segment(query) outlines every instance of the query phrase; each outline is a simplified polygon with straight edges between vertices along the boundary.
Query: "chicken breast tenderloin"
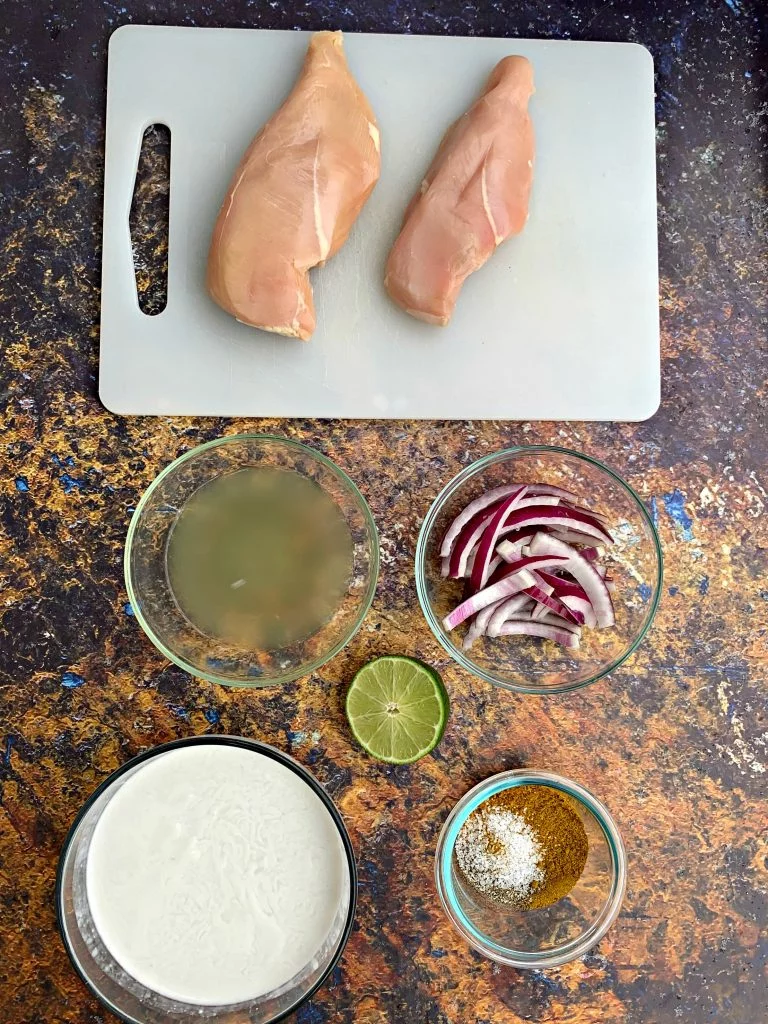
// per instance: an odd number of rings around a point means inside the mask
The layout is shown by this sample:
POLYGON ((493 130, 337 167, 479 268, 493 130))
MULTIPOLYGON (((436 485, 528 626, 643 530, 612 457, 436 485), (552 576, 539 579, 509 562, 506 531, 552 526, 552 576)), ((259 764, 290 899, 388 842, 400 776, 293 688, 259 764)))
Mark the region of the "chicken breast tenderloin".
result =
POLYGON ((386 268, 385 286, 391 298, 409 314, 434 325, 448 324, 464 281, 487 261, 501 242, 522 230, 527 220, 529 196, 533 177, 534 135, 527 104, 534 90, 532 64, 522 56, 510 56, 501 60, 490 75, 485 90, 472 107, 447 131, 418 192, 406 210, 402 230, 391 251, 386 268))
POLYGON ((308 270, 327 261, 342 246, 380 175, 380 138, 376 118, 345 62, 341 32, 320 32, 311 39, 299 79, 283 105, 257 134, 234 174, 215 225, 208 259, 207 288, 214 302, 245 324, 291 337, 309 339, 317 324, 308 270))

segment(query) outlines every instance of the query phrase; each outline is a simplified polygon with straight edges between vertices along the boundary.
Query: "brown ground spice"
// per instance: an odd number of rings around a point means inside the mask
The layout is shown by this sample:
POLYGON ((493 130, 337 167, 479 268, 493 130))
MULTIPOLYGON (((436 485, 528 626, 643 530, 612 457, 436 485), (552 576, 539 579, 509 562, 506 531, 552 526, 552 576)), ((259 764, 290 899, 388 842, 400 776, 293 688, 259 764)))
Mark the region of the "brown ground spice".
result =
POLYGON ((491 797, 483 804, 483 808, 508 811, 522 817, 534 833, 541 850, 540 866, 544 875, 543 881, 533 883, 531 900, 522 909, 531 909, 547 907, 561 899, 571 891, 582 874, 588 855, 588 839, 582 822, 578 814, 565 797, 549 786, 532 784, 511 787, 491 797))

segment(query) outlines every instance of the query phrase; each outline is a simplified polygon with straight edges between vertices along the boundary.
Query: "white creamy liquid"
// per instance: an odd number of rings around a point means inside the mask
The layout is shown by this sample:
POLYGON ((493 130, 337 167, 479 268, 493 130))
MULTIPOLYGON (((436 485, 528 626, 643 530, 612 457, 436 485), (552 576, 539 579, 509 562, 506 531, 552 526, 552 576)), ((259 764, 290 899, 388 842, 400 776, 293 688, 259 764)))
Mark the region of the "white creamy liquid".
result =
POLYGON ((250 1000, 284 984, 312 960, 324 943, 340 905, 346 906, 349 888, 345 854, 337 828, 322 801, 295 772, 267 756, 242 748, 218 744, 185 747, 156 756, 136 771, 112 798, 95 827, 87 860, 86 879, 88 901, 97 930, 114 959, 142 985, 172 999, 209 1006, 250 1000))

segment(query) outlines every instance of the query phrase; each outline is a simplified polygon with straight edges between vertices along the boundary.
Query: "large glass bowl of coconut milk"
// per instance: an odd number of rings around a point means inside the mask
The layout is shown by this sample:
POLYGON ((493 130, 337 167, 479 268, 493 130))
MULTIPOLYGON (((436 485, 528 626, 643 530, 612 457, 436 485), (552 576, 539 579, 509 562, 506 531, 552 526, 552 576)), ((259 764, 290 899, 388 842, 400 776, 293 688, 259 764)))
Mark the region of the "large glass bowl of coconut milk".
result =
POLYGON ((60 857, 56 896, 59 925, 67 951, 80 977, 109 1010, 132 1024, 182 1024, 200 1020, 217 1024, 271 1024, 297 1009, 321 985, 340 958, 352 927, 356 898, 356 868, 347 829, 333 803, 315 778, 292 758, 265 744, 237 737, 203 736, 158 746, 129 761, 97 789, 75 820, 60 857))

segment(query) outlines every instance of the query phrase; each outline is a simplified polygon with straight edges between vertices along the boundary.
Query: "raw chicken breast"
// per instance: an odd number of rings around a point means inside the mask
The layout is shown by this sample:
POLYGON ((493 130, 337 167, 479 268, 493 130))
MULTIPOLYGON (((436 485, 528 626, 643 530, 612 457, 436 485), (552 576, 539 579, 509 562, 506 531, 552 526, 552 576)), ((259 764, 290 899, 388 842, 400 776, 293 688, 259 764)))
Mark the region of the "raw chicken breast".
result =
POLYGON ((380 175, 379 132, 374 114, 347 66, 340 32, 321 32, 311 38, 301 75, 284 104, 256 136, 236 170, 215 225, 208 261, 207 288, 215 302, 242 322, 267 331, 308 340, 317 324, 308 269, 322 264, 341 247, 380 175))
POLYGON ((509 56, 498 62, 480 98, 446 133, 416 196, 407 209, 400 234, 393 247, 387 263, 385 285, 392 299, 413 317, 444 327, 449 321, 465 278, 482 266, 501 242, 524 229, 533 174, 534 138, 527 107, 534 89, 531 63, 521 56, 509 56))

